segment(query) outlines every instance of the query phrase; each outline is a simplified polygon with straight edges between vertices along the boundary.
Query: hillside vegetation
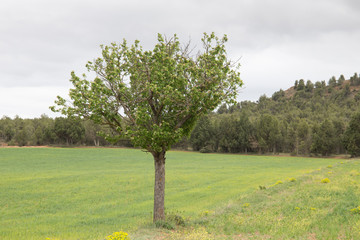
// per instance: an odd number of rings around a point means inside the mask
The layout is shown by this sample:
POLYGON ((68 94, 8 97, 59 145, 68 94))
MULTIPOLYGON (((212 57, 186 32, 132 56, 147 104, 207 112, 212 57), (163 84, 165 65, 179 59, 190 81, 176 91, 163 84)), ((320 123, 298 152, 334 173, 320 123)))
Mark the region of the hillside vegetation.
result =
MULTIPOLYGON (((323 81, 314 83, 302 80, 296 81, 293 87, 285 91, 281 90, 274 93, 271 97, 261 96, 257 102, 244 101, 232 106, 222 105, 217 112, 201 119, 195 128, 191 136, 190 142, 193 148, 205 152, 257 152, 262 153, 271 152, 275 153, 284 152, 296 155, 325 155, 347 153, 348 147, 346 139, 353 130, 346 132, 350 121, 356 112, 360 112, 360 79, 356 73, 349 80, 345 80, 344 75, 338 78, 332 77, 327 84, 323 81)), ((360 137, 356 144, 360 146, 360 137)))

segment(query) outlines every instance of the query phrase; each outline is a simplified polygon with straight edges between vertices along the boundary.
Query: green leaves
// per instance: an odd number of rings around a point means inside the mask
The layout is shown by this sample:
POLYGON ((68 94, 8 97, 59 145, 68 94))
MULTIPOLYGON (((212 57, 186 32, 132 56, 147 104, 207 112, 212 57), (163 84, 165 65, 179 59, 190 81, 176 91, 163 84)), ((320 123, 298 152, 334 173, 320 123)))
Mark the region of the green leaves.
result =
POLYGON ((114 43, 108 46, 101 46, 103 56, 86 64, 89 71, 95 72, 96 78, 91 81, 86 80, 85 76, 81 79, 72 72, 71 81, 74 87, 70 92, 71 105, 68 105, 64 99, 59 97, 55 103, 61 108, 52 107, 52 111, 59 111, 66 115, 73 115, 88 118, 109 125, 120 134, 127 136, 132 140, 134 144, 153 152, 165 151, 183 136, 189 134, 197 119, 208 112, 213 110, 224 101, 229 102, 234 101, 238 90, 242 85, 237 66, 227 59, 225 44, 227 40, 226 34, 221 40, 213 33, 209 35, 205 33, 202 39, 204 50, 196 56, 190 56, 189 44, 182 48, 176 34, 169 40, 158 33, 158 42, 152 51, 144 51, 137 40, 132 46, 128 47, 125 39, 122 44, 114 43))
POLYGON ((345 130, 344 143, 346 149, 353 157, 360 156, 360 112, 353 114, 348 127, 346 131, 345 130))

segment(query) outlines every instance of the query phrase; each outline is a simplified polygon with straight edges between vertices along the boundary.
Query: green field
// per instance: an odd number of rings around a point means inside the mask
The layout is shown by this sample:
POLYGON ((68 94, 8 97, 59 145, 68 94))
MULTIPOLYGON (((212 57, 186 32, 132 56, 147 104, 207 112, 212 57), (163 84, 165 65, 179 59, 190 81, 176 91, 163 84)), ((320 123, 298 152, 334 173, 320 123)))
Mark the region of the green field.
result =
POLYGON ((351 212, 352 209, 357 208, 360 204, 360 169, 359 160, 348 160, 336 165, 329 166, 297 178, 295 183, 287 181, 265 190, 259 190, 241 198, 236 200, 225 209, 205 219, 202 226, 206 226, 208 232, 217 233, 222 233, 230 236, 238 233, 242 233, 244 237, 252 237, 252 239, 320 239, 360 239, 360 214, 351 212), (320 182, 325 178, 330 179, 329 183, 320 182), (248 207, 243 206, 248 203, 248 207))
MULTIPOLYGON (((77 149, 55 148, 0 148, 0 239, 43 239, 47 237, 59 239, 102 239, 113 232, 121 230, 131 233, 151 225, 152 215, 154 170, 152 156, 139 150, 121 149, 81 148, 77 149)), ((268 187, 279 180, 286 182, 289 177, 299 178, 320 168, 325 169, 329 165, 333 165, 335 170, 338 166, 351 164, 340 164, 341 160, 337 159, 235 155, 225 154, 206 154, 173 151, 167 154, 166 171, 166 212, 179 212, 184 218, 193 219, 193 225, 199 219, 200 224, 205 213, 215 212, 222 208, 227 209, 233 201, 241 203, 252 200, 256 205, 256 197, 244 200, 248 196, 259 191, 257 186, 262 185, 268 187)), ((221 226, 232 218, 223 213, 206 217, 204 224, 210 233, 218 230, 213 226, 221 226)), ((222 229, 222 234, 234 234, 238 231, 259 231, 249 225, 249 228, 234 228, 227 231, 222 229)), ((263 194, 274 194, 277 186, 259 192, 263 194)), ((308 206, 292 195, 299 207, 308 206)), ((279 189, 288 187, 288 184, 281 184, 279 189)), ((299 213, 291 212, 295 216, 299 213)), ((263 210, 257 209, 255 213, 263 210)), ((306 200, 311 202, 311 198, 306 200)))

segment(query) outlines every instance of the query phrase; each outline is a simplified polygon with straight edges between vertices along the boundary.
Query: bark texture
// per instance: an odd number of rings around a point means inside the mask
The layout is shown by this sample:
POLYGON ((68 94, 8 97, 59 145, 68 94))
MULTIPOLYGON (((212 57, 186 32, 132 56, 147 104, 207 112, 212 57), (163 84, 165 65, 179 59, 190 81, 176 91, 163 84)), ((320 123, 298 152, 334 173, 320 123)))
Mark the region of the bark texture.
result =
POLYGON ((161 220, 165 220, 164 202, 165 192, 165 152, 161 152, 159 153, 153 153, 155 169, 155 174, 154 195, 154 204, 153 221, 155 222, 161 220))

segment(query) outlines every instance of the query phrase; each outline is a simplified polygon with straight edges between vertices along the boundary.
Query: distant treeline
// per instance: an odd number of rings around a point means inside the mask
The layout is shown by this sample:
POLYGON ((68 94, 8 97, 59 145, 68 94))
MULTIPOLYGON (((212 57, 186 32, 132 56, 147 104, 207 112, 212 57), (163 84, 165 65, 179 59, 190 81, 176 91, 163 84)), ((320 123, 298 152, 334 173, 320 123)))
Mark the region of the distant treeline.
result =
MULTIPOLYGON (((344 76, 330 78, 327 83, 323 81, 313 83, 309 80, 296 80, 294 86, 285 91, 281 90, 274 93, 271 97, 261 96, 257 102, 243 101, 231 106, 223 105, 215 112, 209 114, 199 120, 190 137, 183 140, 173 147, 177 148, 190 149, 203 152, 255 153, 290 153, 294 155, 327 155, 348 153, 349 147, 349 134, 360 134, 349 127, 350 120, 354 117, 356 112, 360 112, 360 78, 356 72, 350 79, 346 80, 344 76)), ((0 141, 9 145, 94 145, 99 146, 112 145, 97 133, 111 134, 111 129, 97 125, 87 120, 71 119, 62 117, 53 119, 44 115, 39 118, 27 119, 3 117, 0 121, 0 141)), ((115 145, 126 146, 131 146, 130 140, 122 139, 115 145)), ((360 142, 355 144, 360 150, 360 142)))
POLYGON ((76 145, 99 146, 108 146, 112 145, 132 147, 132 146, 129 140, 123 139, 114 144, 108 142, 103 135, 111 135, 111 129, 95 124, 89 120, 82 120, 74 118, 67 118, 59 117, 54 119, 42 114, 41 118, 29 119, 23 119, 19 117, 12 119, 5 116, 0 119, 0 143, 12 146, 30 146, 53 145, 58 145, 71 146, 76 145))

